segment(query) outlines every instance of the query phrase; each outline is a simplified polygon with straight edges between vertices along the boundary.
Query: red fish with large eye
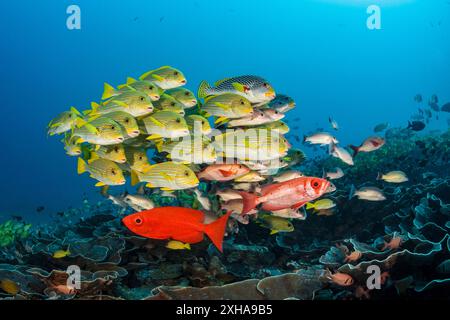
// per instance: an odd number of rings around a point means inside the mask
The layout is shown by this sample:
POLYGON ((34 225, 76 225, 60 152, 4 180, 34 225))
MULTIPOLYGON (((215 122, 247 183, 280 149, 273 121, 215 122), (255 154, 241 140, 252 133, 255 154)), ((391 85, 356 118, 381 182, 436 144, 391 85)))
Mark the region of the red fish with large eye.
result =
POLYGON ((177 240, 186 243, 194 244, 203 241, 205 233, 209 237, 215 246, 222 252, 223 239, 228 218, 230 217, 231 211, 210 224, 204 224, 205 215, 202 211, 181 207, 161 207, 132 214, 122 219, 122 221, 129 230, 138 235, 146 238, 166 240, 167 239, 177 240))
POLYGON ((244 205, 242 213, 247 213, 256 207, 257 205, 262 204, 262 209, 270 211, 280 210, 289 208, 298 209, 307 203, 320 197, 325 193, 332 192, 335 190, 334 185, 325 179, 313 177, 300 177, 283 182, 264 186, 261 190, 260 195, 244 192, 239 192, 244 201, 244 205))

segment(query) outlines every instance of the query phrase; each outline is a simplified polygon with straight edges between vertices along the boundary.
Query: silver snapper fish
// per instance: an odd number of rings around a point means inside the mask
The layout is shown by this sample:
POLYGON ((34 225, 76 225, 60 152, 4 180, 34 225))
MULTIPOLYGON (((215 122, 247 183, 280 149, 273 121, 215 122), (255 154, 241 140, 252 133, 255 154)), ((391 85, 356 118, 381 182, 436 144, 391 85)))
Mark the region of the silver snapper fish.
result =
POLYGON ((337 131, 338 129, 339 131, 339 126, 337 122, 331 117, 329 117, 329 122, 333 129, 337 131))
POLYGON ((255 109, 249 116, 238 119, 232 120, 228 123, 228 127, 235 127, 252 126, 265 124, 277 121, 282 119, 286 116, 284 114, 272 109, 262 109, 264 110, 255 109))
POLYGON ((347 150, 332 143, 333 144, 330 144, 329 152, 332 156, 340 159, 345 163, 352 166, 353 164, 354 166, 353 158, 349 152, 347 150))
POLYGON ((342 169, 338 167, 336 167, 333 171, 325 172, 324 170, 324 177, 331 180, 339 179, 343 177, 345 175, 342 169))
POLYGON ((277 182, 278 183, 287 181, 298 178, 304 176, 303 173, 302 173, 298 171, 286 171, 277 176, 273 178, 273 182, 277 182))
POLYGON ((128 194, 124 197, 123 201, 126 203, 135 210, 138 211, 148 210, 152 209, 156 206, 155 205, 152 200, 147 197, 144 195, 138 194, 134 195, 130 194, 128 194))
POLYGON ((379 189, 375 187, 363 187, 357 190, 356 190, 354 185, 352 185, 349 198, 353 198, 355 196, 359 197, 358 198, 358 199, 371 201, 381 201, 386 200, 386 198, 383 192, 379 189))
POLYGON ((311 144, 316 144, 325 145, 336 144, 339 142, 335 137, 328 133, 324 132, 319 132, 308 136, 304 136, 303 143, 309 142, 311 144))

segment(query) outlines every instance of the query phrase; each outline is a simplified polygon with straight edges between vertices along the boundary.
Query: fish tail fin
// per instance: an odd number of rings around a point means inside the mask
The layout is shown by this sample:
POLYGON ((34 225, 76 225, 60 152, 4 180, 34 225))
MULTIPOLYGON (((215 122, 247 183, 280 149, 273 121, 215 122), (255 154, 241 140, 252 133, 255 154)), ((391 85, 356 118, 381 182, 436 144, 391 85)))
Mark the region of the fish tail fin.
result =
POLYGON ((198 97, 200 98, 204 98, 208 96, 208 91, 211 87, 208 83, 207 81, 202 81, 199 86, 198 93, 198 97))
POLYGON ((140 181, 138 174, 135 172, 137 171, 131 170, 131 185, 133 186, 139 183, 140 181))
POLYGON ((87 165, 85 161, 81 158, 79 156, 78 161, 77 172, 78 174, 82 174, 87 171, 87 165))
POLYGON ((353 151, 354 152, 353 157, 355 157, 359 152, 359 147, 353 145, 349 145, 349 146, 353 151))
POLYGON ((104 91, 102 96, 102 100, 105 100, 110 98, 115 95, 115 88, 109 84, 105 82, 104 85, 104 91))
POLYGON ((313 204, 308 202, 307 204, 306 202, 306 209, 308 210, 315 207, 314 206, 313 204))
POLYGON ((378 172, 377 177, 376 179, 379 180, 383 179, 382 178, 382 173, 380 172, 378 172))
POLYGON ((104 186, 103 186, 100 192, 100 193, 102 196, 107 198, 109 194, 109 192, 108 194, 109 188, 111 186, 106 185, 104 186))
POLYGON ((258 201, 258 196, 254 194, 242 191, 239 191, 241 192, 237 192, 242 196, 243 200, 243 205, 242 214, 245 214, 249 212, 254 209, 257 205, 258 204, 257 199, 258 201))
POLYGON ((160 140, 157 140, 154 142, 157 150, 158 152, 162 152, 163 143, 163 139, 158 139, 160 140))
POLYGON ((408 121, 408 124, 407 129, 411 128, 412 126, 412 125, 411 121, 408 121))
POLYGON ((307 137, 305 134, 303 137, 303 144, 306 143, 307 137))
POLYGON ((223 252, 223 240, 225 232, 228 219, 232 212, 233 211, 228 211, 226 214, 215 221, 205 226, 204 232, 206 233, 206 234, 217 248, 220 252, 223 252))
POLYGON ((325 179, 327 174, 325 170, 325 168, 323 168, 322 174, 322 178, 324 178, 325 179))
POLYGON ((355 189, 356 191, 354 184, 352 184, 350 190, 349 196, 349 200, 350 200, 354 197, 355 193, 355 189))

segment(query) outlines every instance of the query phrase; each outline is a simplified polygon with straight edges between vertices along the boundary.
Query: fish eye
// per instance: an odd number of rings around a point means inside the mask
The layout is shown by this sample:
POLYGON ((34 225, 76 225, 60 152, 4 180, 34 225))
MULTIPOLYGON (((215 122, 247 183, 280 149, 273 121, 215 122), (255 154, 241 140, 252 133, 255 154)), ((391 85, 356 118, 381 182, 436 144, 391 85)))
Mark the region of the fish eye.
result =
POLYGON ((140 97, 140 100, 143 101, 146 99, 144 97, 140 97))
POLYGON ((189 172, 190 171, 185 171, 184 174, 187 178, 190 174, 189 173, 189 172))
POLYGON ((117 147, 115 147, 114 150, 117 154, 119 152, 119 148, 117 147))
POLYGON ((115 126, 111 126, 111 129, 114 130, 115 130, 115 126))
POLYGON ((266 89, 267 88, 269 87, 268 83, 264 83, 263 85, 266 89))
POLYGON ((72 116, 72 114, 69 114, 68 117, 71 118, 72 116))
POLYGON ((185 92, 185 96, 189 96, 191 94, 189 92, 185 92))
POLYGON ((155 88, 153 86, 149 86, 149 90, 153 90, 155 88))
POLYGON ((315 189, 319 188, 320 184, 318 180, 313 180, 312 184, 311 184, 314 189, 315 189))
POLYGON ((139 156, 139 160, 143 160, 143 156, 139 156))
POLYGON ((113 175, 116 175, 116 173, 115 169, 112 169, 111 172, 113 175))
POLYGON ((205 123, 204 119, 203 121, 202 119, 201 124, 204 125, 205 123))
POLYGON ((177 72, 176 70, 174 73, 175 76, 178 76, 179 74, 178 70, 177 72))
POLYGON ((141 225, 143 222, 141 218, 137 217, 134 221, 136 225, 141 225))
POLYGON ((126 118, 125 121, 125 123, 129 123, 130 122, 128 118, 126 118))
POLYGON ((175 105, 175 102, 172 102, 170 105, 173 107, 175 107, 176 103, 175 105))
POLYGON ((179 118, 177 118, 176 121, 177 123, 181 123, 181 119, 179 118))

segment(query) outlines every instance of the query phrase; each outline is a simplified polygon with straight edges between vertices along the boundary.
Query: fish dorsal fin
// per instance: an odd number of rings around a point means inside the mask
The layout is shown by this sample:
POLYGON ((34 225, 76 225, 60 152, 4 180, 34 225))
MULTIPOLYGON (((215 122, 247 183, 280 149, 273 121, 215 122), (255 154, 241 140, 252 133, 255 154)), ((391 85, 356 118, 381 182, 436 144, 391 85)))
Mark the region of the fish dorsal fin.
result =
POLYGON ((248 91, 248 87, 242 84, 237 82, 233 82, 232 85, 234 88, 235 89, 240 92, 245 93, 248 91))
POLYGON ((227 77, 229 78, 226 78, 216 81, 214 84, 216 87, 221 85, 223 83, 231 79, 231 77, 227 77))
POLYGON ((128 77, 127 80, 126 84, 129 85, 130 85, 138 81, 137 79, 130 77, 128 77))
POLYGON ((142 195, 144 195, 145 194, 145 190, 144 189, 145 185, 143 183, 137 190, 137 194, 142 195))

